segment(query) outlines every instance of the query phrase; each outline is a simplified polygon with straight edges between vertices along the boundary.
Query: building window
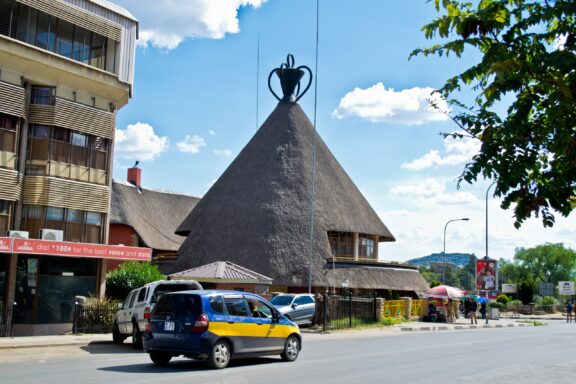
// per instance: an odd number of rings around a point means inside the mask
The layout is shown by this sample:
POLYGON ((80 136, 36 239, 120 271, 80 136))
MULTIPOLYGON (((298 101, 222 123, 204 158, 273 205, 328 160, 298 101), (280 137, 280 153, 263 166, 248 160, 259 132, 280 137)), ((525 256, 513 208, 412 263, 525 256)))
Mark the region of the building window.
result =
POLYGON ((18 324, 65 323, 72 322, 74 306, 74 296, 81 295, 88 297, 97 295, 97 288, 96 280, 97 272, 97 261, 92 259, 48 256, 34 256, 18 255, 18 262, 14 314, 14 321, 18 324))
POLYGON ((90 225, 101 225, 102 217, 101 213, 97 212, 86 212, 86 223, 90 225))
POLYGON ((35 45, 40 48, 51 51, 54 51, 55 36, 56 24, 57 19, 50 15, 42 12, 38 12, 38 16, 37 20, 35 45))
POLYGON ((64 209, 60 208, 51 207, 47 207, 46 212, 46 216, 47 220, 59 221, 63 221, 64 219, 64 209))
POLYGON ((23 228, 30 233, 31 238, 40 238, 40 233, 42 228, 46 228, 60 230, 64 230, 64 240, 75 242, 102 243, 102 228, 103 218, 102 213, 55 207, 48 207, 37 205, 24 205, 23 214, 23 228))
POLYGON ((5 236, 10 229, 11 221, 11 215, 13 203, 10 201, 0 200, 0 236, 5 236))
POLYGON ((366 257, 370 258, 374 256, 374 241, 373 236, 365 234, 360 234, 359 237, 359 256, 362 257, 366 257))
POLYGON ((68 22, 62 20, 58 20, 58 27, 56 37, 56 53, 69 58, 72 58, 73 47, 74 29, 74 25, 68 22))
POLYGON ((92 32, 61 19, 18 2, 13 3, 6 0, 0 0, 0 34, 5 35, 74 60, 111 72, 115 73, 115 49, 108 50, 108 45, 117 46, 115 42, 98 33, 92 32))
POLYGON ((26 174, 31 175, 45 175, 50 165, 49 174, 57 177, 78 179, 78 176, 70 168, 62 167, 62 164, 67 164, 96 169, 100 171, 107 171, 109 152, 109 140, 105 138, 74 131, 60 127, 35 124, 30 124, 29 135, 26 174), (38 163, 40 161, 47 161, 44 165, 38 163), (48 160, 55 162, 49 165, 48 160))
POLYGON ((55 97, 55 87, 47 87, 33 86, 31 90, 31 104, 48 105, 54 105, 55 97))
POLYGON ((17 117, 1 113, 0 114, 0 151, 16 153, 16 130, 18 118, 17 117))
POLYGON ((354 253, 354 238, 352 233, 348 232, 343 232, 329 231, 328 234, 332 255, 336 257, 353 257, 354 253))

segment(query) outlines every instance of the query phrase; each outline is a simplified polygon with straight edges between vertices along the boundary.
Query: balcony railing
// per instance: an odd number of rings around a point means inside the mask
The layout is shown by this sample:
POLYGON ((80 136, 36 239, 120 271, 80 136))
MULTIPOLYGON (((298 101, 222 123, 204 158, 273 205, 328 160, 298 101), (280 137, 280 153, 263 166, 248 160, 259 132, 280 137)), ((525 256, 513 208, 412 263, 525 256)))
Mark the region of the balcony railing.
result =
POLYGON ((368 265, 372 264, 381 265, 387 265, 402 266, 407 265, 396 261, 385 260, 365 257, 342 256, 336 256, 329 259, 328 258, 328 262, 333 263, 331 262, 342 264, 351 264, 368 265))

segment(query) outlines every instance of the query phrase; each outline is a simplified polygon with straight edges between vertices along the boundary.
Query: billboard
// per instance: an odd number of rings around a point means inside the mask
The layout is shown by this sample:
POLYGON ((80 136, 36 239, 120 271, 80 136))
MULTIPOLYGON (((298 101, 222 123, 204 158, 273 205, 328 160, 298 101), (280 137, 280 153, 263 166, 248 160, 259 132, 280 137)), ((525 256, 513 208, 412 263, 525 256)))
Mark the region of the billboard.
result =
POLYGON ((492 259, 482 258, 484 259, 478 259, 476 263, 476 290, 493 290, 497 289, 497 261, 492 259))
POLYGON ((573 281, 559 281, 558 286, 559 294, 564 295, 573 295, 575 294, 574 283, 573 281))
POLYGON ((85 243, 64 242, 56 241, 31 239, 11 238, 0 237, 0 253, 9 253, 53 256, 96 258, 116 260, 150 261, 153 252, 150 248, 132 247, 125 246, 85 243))
POLYGON ((515 284, 502 284, 502 293, 517 293, 517 285, 515 284))

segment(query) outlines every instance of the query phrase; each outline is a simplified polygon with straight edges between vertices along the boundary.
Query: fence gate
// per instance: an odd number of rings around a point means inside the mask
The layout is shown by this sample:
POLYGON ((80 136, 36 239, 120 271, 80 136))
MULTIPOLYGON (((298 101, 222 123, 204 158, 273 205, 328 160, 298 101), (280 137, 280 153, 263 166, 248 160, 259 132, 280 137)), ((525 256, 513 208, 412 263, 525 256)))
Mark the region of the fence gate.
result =
POLYGON ((377 307, 376 296, 354 296, 351 294, 345 296, 335 295, 325 296, 324 302, 325 306, 325 320, 324 329, 329 330, 341 329, 354 327, 366 324, 370 324, 377 321, 377 307))

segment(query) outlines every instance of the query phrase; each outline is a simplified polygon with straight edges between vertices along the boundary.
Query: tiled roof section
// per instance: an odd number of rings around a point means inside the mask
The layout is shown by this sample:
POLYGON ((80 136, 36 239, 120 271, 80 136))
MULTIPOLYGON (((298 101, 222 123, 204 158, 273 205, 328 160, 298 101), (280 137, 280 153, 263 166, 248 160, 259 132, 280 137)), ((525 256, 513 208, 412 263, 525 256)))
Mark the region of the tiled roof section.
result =
POLYGON ((272 282, 272 279, 268 277, 255 272, 230 262, 222 261, 218 261, 212 263, 172 274, 169 277, 174 278, 215 279, 230 280, 239 281, 237 280, 243 280, 265 282, 272 282))

